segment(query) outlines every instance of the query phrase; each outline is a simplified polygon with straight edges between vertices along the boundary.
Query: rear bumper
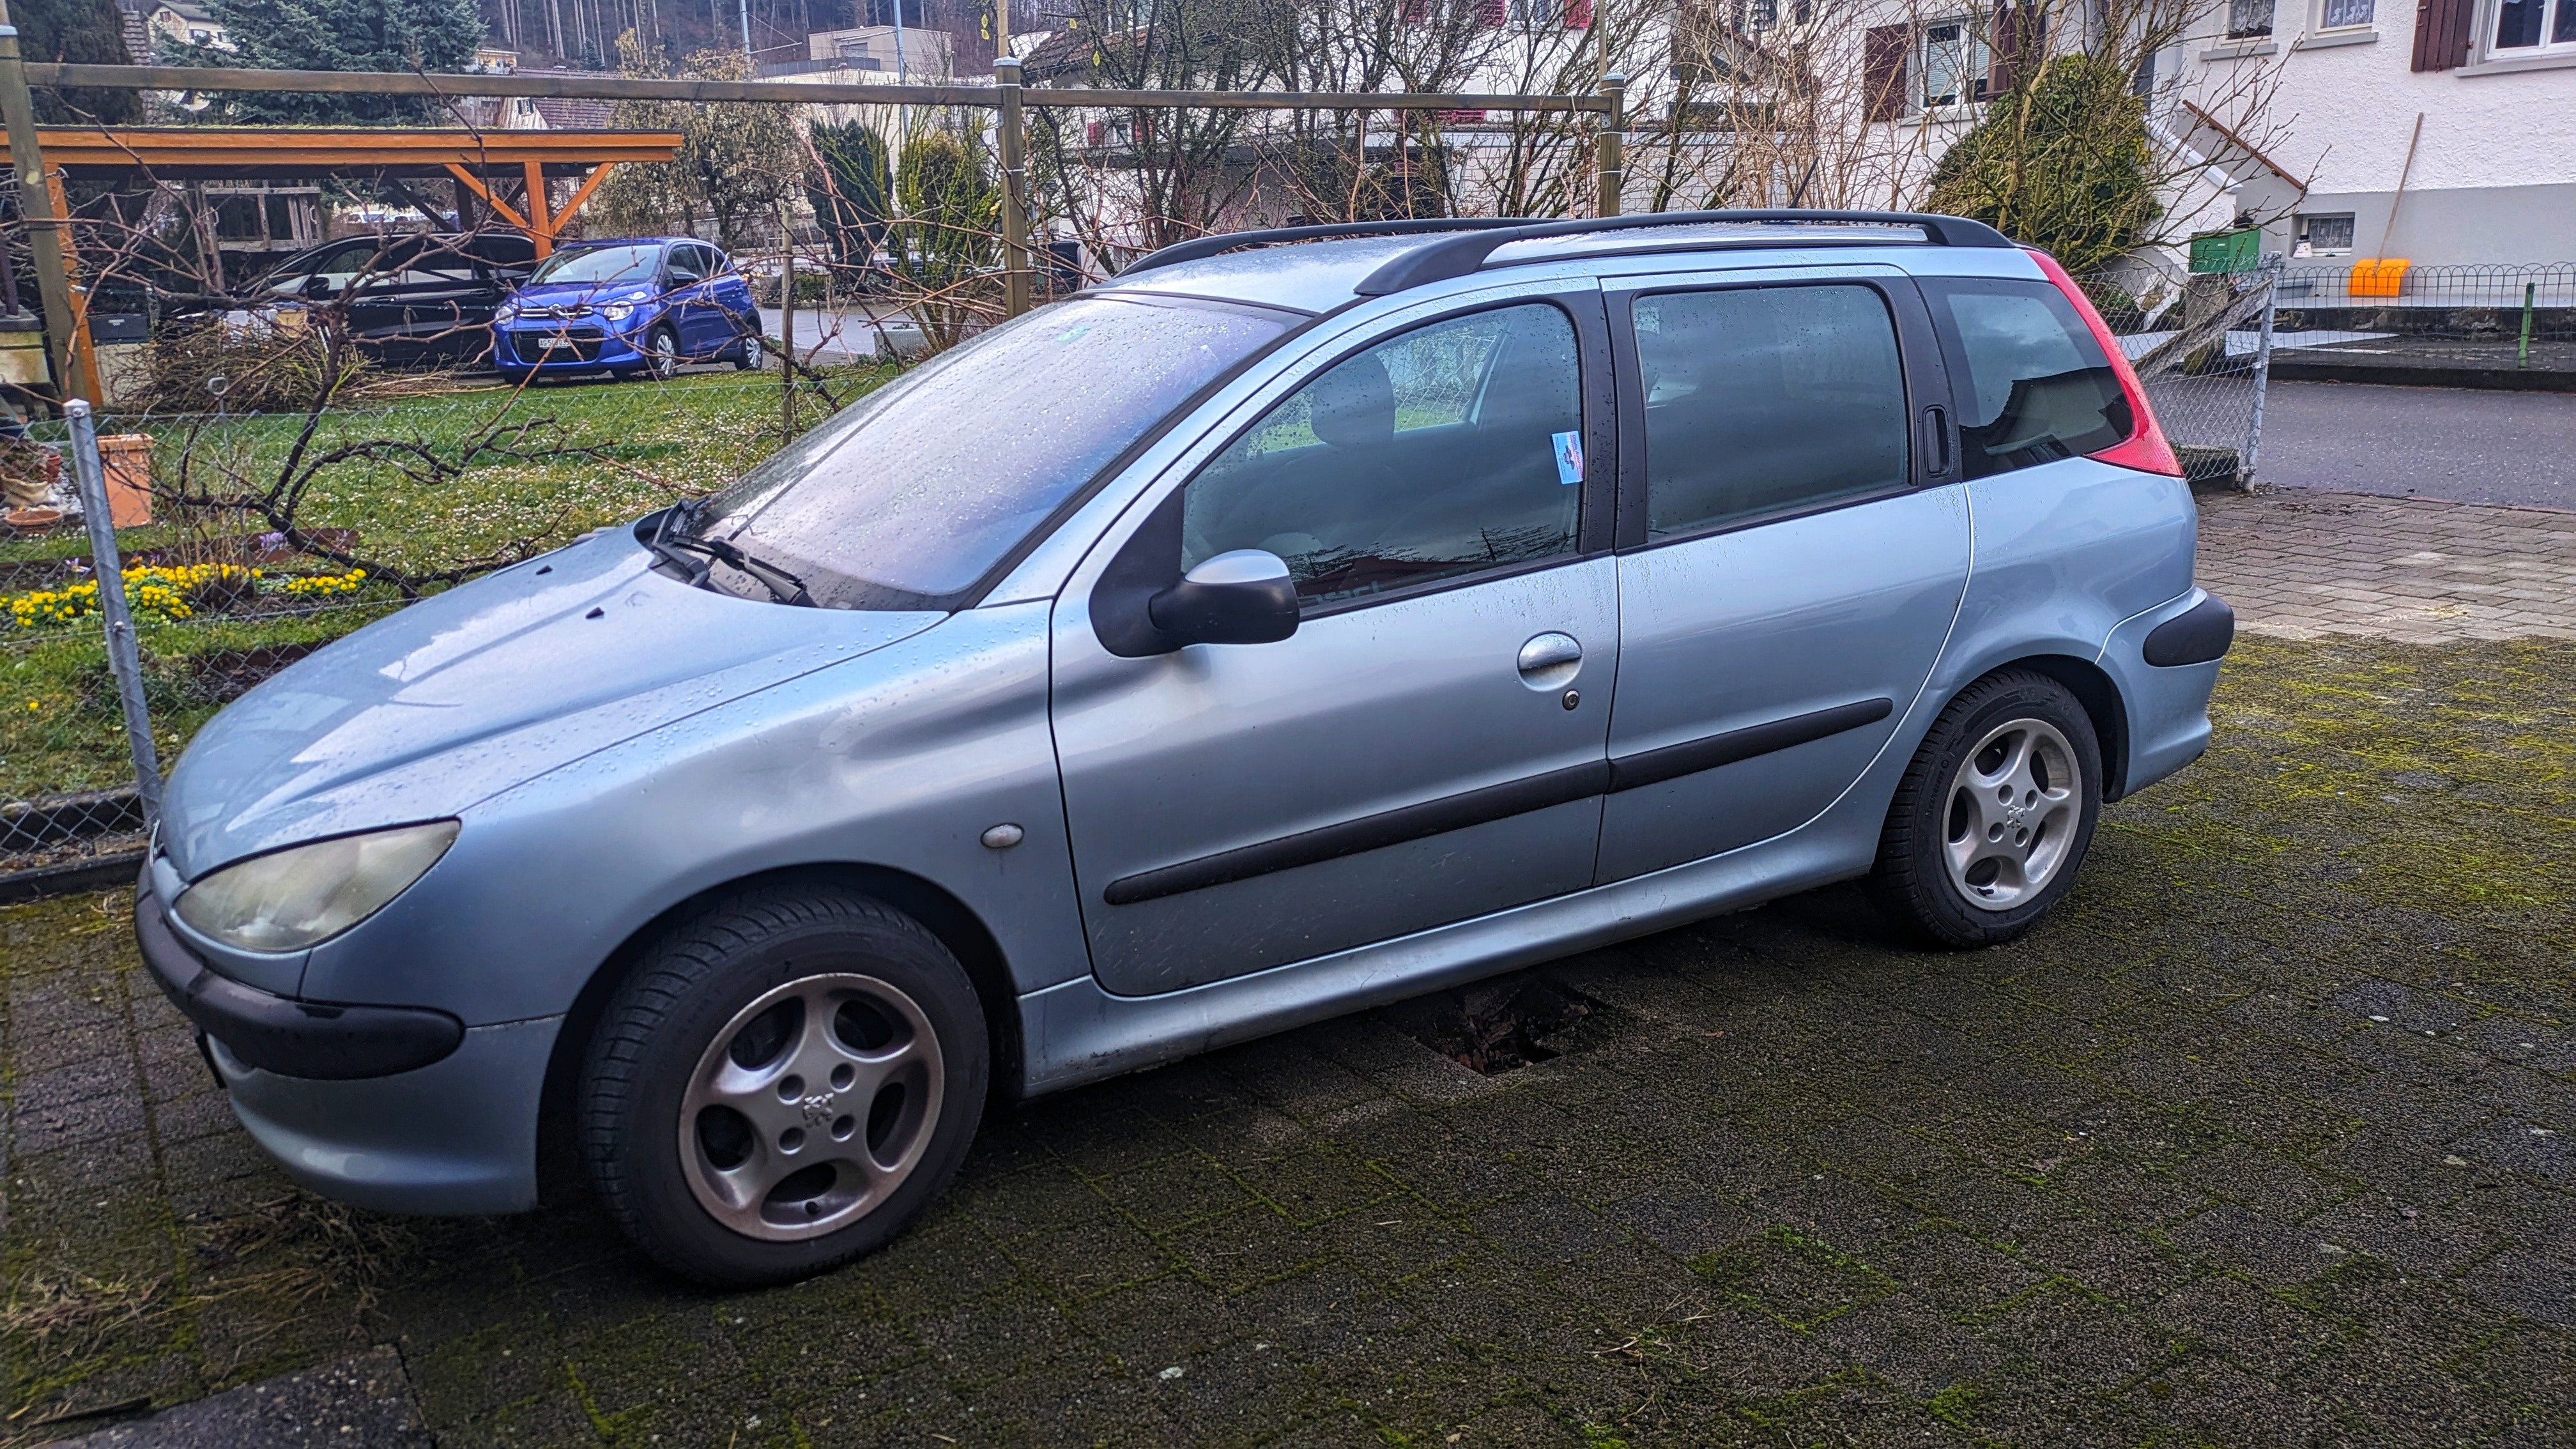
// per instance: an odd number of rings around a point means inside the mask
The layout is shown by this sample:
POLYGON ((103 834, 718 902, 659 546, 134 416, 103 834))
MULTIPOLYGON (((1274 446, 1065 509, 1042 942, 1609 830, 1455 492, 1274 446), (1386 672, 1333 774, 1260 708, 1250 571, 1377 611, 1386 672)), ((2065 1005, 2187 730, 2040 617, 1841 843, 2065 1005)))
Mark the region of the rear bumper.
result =
POLYGON ((2212 733, 2207 709, 2224 654, 2232 638, 2233 611, 2217 597, 2196 588, 2187 595, 2122 622, 2110 635, 2099 661, 2115 682, 2128 712, 2128 757, 2124 794, 2132 793, 2188 765, 2206 751, 2212 733))

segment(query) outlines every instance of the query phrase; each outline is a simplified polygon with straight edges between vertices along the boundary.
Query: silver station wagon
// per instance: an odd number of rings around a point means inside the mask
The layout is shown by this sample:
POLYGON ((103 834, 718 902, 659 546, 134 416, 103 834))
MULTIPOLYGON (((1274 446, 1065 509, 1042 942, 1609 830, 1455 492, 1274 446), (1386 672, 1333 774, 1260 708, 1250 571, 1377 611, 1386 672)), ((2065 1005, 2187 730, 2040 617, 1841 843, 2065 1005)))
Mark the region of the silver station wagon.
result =
POLYGON ((990 1098, 1043 1094, 1852 877, 1930 946, 1977 947, 2022 933, 2070 889, 2101 807, 2195 759, 2233 615, 2193 583, 2195 505, 2119 347, 2057 264, 1970 220, 1896 213, 1712 212, 1595 221, 1390 223, 1226 235, 1176 247, 910 370, 719 491, 428 599, 291 666, 213 720, 178 764, 135 911, 142 948, 257 1140, 307 1186, 402 1213, 504 1213, 536 1204, 542 1141, 574 1148, 606 1210, 660 1263, 712 1284, 785 1280, 870 1250, 915 1218, 955 1174, 990 1098))

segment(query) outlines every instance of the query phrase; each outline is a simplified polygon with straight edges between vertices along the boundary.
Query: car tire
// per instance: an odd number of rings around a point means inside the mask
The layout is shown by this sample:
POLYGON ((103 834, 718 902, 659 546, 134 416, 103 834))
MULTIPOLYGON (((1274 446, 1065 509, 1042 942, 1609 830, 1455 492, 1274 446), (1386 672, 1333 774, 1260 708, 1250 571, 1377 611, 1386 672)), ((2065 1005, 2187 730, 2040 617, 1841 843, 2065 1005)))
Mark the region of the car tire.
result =
POLYGON ((745 334, 739 342, 733 364, 739 371, 756 371, 765 366, 766 358, 765 338, 757 334, 745 334))
POLYGON ((1961 691, 1932 726, 1899 783, 1883 831, 1871 886, 1883 911, 1933 945, 1968 950, 1998 944, 2025 933, 2068 892, 2085 854, 2101 807, 2100 746, 2089 716, 2065 685, 2034 670, 2007 669, 1985 676, 1961 691))
POLYGON ((576 1111, 586 1172, 609 1213, 649 1257, 684 1277, 720 1288, 754 1286, 807 1276, 875 1249, 901 1232, 946 1188, 970 1146, 988 1093, 989 1054, 983 1009, 963 969, 937 936, 909 916, 854 891, 778 884, 730 896, 674 925, 634 967, 613 996, 588 1046, 576 1111))
POLYGON ((666 325, 654 327, 647 335, 641 350, 646 360, 633 376, 652 381, 667 381, 677 374, 681 357, 679 340, 676 332, 666 325))

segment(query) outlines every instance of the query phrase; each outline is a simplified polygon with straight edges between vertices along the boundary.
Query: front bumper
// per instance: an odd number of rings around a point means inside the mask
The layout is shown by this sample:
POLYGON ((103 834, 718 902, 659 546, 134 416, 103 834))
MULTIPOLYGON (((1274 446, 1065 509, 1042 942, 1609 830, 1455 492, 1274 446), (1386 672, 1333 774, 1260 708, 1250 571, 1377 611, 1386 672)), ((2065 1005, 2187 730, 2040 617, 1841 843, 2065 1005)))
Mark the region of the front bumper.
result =
POLYGON ((597 322, 532 326, 495 326, 491 363, 498 368, 552 373, 585 372, 643 366, 647 359, 633 343, 645 330, 637 327, 623 334, 597 322), (545 345, 559 336, 566 345, 550 348, 545 345))
POLYGON ((454 1053, 466 1033, 461 1021, 445 1012, 424 1008, 308 1002, 242 984, 213 970, 175 935, 147 871, 138 889, 135 910, 136 936, 143 961, 166 996, 201 1032, 225 1044, 240 1061, 264 1070, 308 1079, 338 1081, 393 1075, 430 1065, 454 1053))
POLYGON ((327 1196, 376 1210, 428 1214, 480 1214, 519 1211, 534 1205, 538 1103, 561 1016, 467 1028, 451 1014, 427 1009, 304 1002, 246 985, 212 970, 173 932, 147 873, 136 899, 136 934, 147 969, 175 1006, 194 1024, 245 1128, 299 1183, 327 1196))

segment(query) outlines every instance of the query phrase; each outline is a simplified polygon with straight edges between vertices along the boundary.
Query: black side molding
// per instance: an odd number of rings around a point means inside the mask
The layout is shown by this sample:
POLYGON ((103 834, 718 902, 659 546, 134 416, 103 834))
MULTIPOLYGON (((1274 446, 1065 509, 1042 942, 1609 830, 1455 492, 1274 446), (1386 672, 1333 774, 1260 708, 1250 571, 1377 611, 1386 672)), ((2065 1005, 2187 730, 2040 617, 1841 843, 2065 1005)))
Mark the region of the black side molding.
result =
POLYGON ((1408 842, 1602 794, 1612 767, 1602 760, 1407 806, 1116 879, 1103 890, 1109 905, 1133 904, 1408 842))
POLYGON ((1675 745, 1621 757, 1611 761, 1611 792, 1635 789, 1818 740, 1883 719, 1893 711, 1892 700, 1876 698, 1776 720, 1675 745))
POLYGON ((318 1080, 349 1080, 392 1075, 434 1063, 452 1053, 462 1043, 464 1027, 458 1018, 435 1009, 303 1002, 253 988, 216 973, 178 938, 167 922, 166 909, 149 890, 148 877, 135 902, 136 934, 144 963, 165 995, 201 1032, 221 1042, 240 1062, 281 1075, 318 1080))
POLYGON ((1589 763, 1417 804, 1119 878, 1108 883, 1102 897, 1108 905, 1128 905, 1348 856, 1594 796, 1637 788, 1814 741, 1885 718, 1893 709, 1891 700, 1880 698, 1825 709, 1614 760, 1589 763))
POLYGON ((2145 639, 2142 652, 2146 663, 2153 666, 2174 667, 2205 663, 2221 658, 2232 645, 2234 618, 2232 608, 2212 594, 2190 610, 2154 628, 2145 639))

